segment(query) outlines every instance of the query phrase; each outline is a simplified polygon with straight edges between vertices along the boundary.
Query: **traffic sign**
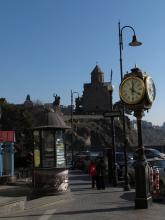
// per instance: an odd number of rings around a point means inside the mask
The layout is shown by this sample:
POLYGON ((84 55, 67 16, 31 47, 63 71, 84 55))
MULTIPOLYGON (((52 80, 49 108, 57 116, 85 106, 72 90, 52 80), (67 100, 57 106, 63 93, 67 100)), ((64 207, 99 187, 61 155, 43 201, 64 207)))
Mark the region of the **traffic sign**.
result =
POLYGON ((112 111, 108 112, 104 112, 103 116, 106 117, 121 117, 122 116, 122 112, 118 111, 112 111))

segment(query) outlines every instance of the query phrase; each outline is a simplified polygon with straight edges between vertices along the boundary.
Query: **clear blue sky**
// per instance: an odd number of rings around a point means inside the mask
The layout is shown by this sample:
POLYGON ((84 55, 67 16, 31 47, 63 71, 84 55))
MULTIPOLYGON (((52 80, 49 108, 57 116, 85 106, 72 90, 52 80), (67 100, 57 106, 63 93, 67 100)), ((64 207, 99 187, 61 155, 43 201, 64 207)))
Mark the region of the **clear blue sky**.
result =
POLYGON ((71 89, 77 92, 81 95, 83 90, 83 83, 90 82, 90 74, 97 61, 105 75, 105 81, 109 81, 111 68, 113 71, 113 83, 115 87, 114 96, 114 101, 119 101, 118 90, 120 80, 119 56, 118 33, 118 22, 121 21, 121 26, 130 25, 135 29, 138 39, 143 42, 143 46, 136 48, 129 47, 128 44, 131 40, 132 33, 130 29, 125 29, 123 35, 124 45, 123 58, 123 68, 124 72, 129 71, 136 64, 142 70, 151 75, 156 85, 157 92, 156 99, 151 110, 145 114, 144 119, 160 125, 165 121, 165 66, 165 0, 154 1, 150 0, 43 0, 0 0, 0 74, 1 78, 0 93, 0 97, 5 97, 9 103, 22 103, 25 99, 27 94, 30 94, 32 100, 40 100, 43 102, 53 102, 53 93, 61 95, 61 104, 66 105, 70 104, 70 93, 71 89))

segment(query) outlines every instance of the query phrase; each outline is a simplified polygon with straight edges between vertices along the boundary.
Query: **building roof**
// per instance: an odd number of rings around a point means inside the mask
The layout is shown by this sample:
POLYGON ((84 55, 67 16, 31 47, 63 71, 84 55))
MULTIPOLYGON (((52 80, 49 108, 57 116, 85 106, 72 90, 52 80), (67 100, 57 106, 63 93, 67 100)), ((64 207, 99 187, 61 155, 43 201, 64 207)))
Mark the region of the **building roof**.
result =
POLYGON ((104 74, 100 67, 96 64, 95 68, 92 70, 91 74, 93 75, 94 74, 98 74, 99 73, 104 74))

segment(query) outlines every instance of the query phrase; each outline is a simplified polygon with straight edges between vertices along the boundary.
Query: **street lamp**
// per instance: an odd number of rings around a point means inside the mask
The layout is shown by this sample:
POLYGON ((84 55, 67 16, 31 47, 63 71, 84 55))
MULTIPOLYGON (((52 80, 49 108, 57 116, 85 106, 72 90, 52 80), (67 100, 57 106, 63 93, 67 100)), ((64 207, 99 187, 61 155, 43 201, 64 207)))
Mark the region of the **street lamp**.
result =
MULTIPOLYGON (((133 32, 133 36, 132 41, 128 44, 131 46, 138 46, 142 45, 142 43, 137 41, 137 40, 134 28, 130 26, 123 26, 121 29, 120 25, 120 21, 118 24, 119 34, 119 42, 120 58, 120 71, 121 81, 122 83, 123 76, 123 72, 122 59, 123 43, 123 39, 122 34, 124 29, 128 28, 132 30, 133 32)), ((124 182, 125 180, 124 189, 125 191, 129 191, 130 189, 129 183, 128 181, 128 177, 127 160, 127 147, 126 132, 125 123, 126 125, 125 116, 125 108, 123 104, 122 107, 122 112, 123 128, 123 135, 124 151, 125 168, 124 182)))
MULTIPOLYGON (((111 116, 111 130, 112 144, 113 160, 113 167, 112 172, 113 170, 112 178, 113 176, 112 181, 113 186, 117 186, 117 173, 116 158, 116 153, 115 138, 115 133, 114 120, 114 116, 111 116)), ((110 111, 113 112, 113 85, 112 87, 112 91, 110 93, 110 111)), ((112 75, 112 72, 111 73, 112 75)))
POLYGON ((76 94, 77 94, 79 98, 79 93, 71 90, 71 113, 70 111, 71 115, 70 113, 71 117, 71 133, 72 131, 71 136, 71 148, 72 162, 72 168, 73 166, 73 159, 74 155, 73 142, 73 95, 76 94))

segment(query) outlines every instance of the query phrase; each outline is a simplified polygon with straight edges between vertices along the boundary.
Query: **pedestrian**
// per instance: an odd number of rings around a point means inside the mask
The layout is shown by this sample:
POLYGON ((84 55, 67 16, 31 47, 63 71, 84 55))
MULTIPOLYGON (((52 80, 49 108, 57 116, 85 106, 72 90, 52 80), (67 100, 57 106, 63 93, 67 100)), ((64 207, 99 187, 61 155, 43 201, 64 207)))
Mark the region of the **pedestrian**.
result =
POLYGON ((93 161, 92 160, 88 168, 88 172, 91 177, 92 183, 92 189, 94 189, 96 184, 96 163, 93 161))
POLYGON ((105 176, 106 164, 105 166, 104 159, 101 157, 99 157, 96 163, 96 186, 98 190, 103 189, 105 189, 105 179, 104 181, 105 176))

